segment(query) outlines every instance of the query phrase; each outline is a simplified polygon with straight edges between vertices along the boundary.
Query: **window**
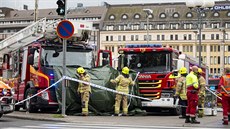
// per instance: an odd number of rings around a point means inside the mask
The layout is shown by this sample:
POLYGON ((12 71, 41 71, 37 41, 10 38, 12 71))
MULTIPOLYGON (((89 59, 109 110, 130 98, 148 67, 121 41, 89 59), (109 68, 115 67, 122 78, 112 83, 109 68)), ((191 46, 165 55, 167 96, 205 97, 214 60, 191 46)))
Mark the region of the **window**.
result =
POLYGON ((128 15, 127 14, 123 14, 122 17, 123 21, 124 20, 128 19, 128 15))
POLYGON ((134 41, 134 35, 131 35, 131 41, 134 41))
POLYGON ((216 40, 219 40, 219 34, 216 34, 216 40))
POLYGON ((157 40, 160 41, 160 35, 157 35, 157 40))
POLYGON ((184 40, 187 40, 187 36, 188 35, 184 34, 184 40))
POLYGON ((219 26, 219 23, 213 23, 211 24, 212 28, 219 28, 220 24, 219 26))
POLYGON ((134 19, 140 19, 140 14, 135 14, 134 17, 134 19))
POLYGON ((227 56, 225 56, 224 59, 224 64, 227 64, 227 56))
POLYGON ((126 37, 127 36, 123 35, 123 41, 126 41, 126 37))
POLYGON ((110 41, 113 41, 113 36, 110 36, 110 41))
POLYGON ((179 18, 179 12, 178 14, 177 12, 173 14, 173 18, 179 18))
POLYGON ((113 14, 109 16, 109 20, 115 20, 115 16, 113 14))
POLYGON ((109 36, 106 36, 106 41, 109 41, 109 36))
POLYGON ((213 68, 210 68, 210 73, 213 73, 213 68))
POLYGON ((165 24, 161 24, 157 25, 157 28, 160 29, 165 29, 165 24))
POLYGON ((161 19, 165 19, 166 18, 166 14, 165 13, 161 13, 160 16, 161 19))
POLYGON ((211 34, 211 40, 214 40, 214 34, 211 34))
POLYGON ((218 59, 217 63, 220 64, 220 56, 217 57, 218 59))
POLYGON ((135 40, 138 41, 139 37, 138 35, 135 35, 135 40))
POLYGON ((217 62, 217 58, 218 57, 214 56, 214 66, 217 62))
POLYGON ((121 35, 118 35, 118 41, 121 41, 121 35))
POLYGON ((173 40, 173 35, 170 35, 170 40, 173 40))
POLYGON ((213 56, 211 56, 210 59, 210 63, 212 66, 213 62, 213 56))
POLYGON ((205 34, 202 34, 202 40, 205 40, 205 34))
POLYGON ((214 12, 213 15, 213 17, 219 17, 219 13, 218 12, 214 12))
POLYGON ((178 40, 178 35, 175 35, 175 40, 178 40))
POLYGON ((170 24, 170 28, 174 30, 174 29, 178 29, 179 24, 177 23, 172 23, 174 24, 170 24))
POLYGON ((218 46, 218 50, 216 51, 220 52, 220 46, 218 44, 217 48, 218 46))
POLYGON ((229 13, 228 11, 227 16, 230 17, 230 12, 229 13))
POLYGON ((184 29, 191 29, 192 25, 191 23, 185 23, 184 25, 184 29))
POLYGON ((192 18, 193 16, 194 15, 190 12, 189 11, 186 15, 187 18, 192 18))
POLYGON ((161 35, 163 41, 164 39, 165 41, 165 35, 161 35))
POLYGON ((106 28, 106 30, 114 30, 114 26, 112 25, 107 25, 106 28))
POLYGON ((228 64, 230 64, 230 56, 228 56, 228 64))

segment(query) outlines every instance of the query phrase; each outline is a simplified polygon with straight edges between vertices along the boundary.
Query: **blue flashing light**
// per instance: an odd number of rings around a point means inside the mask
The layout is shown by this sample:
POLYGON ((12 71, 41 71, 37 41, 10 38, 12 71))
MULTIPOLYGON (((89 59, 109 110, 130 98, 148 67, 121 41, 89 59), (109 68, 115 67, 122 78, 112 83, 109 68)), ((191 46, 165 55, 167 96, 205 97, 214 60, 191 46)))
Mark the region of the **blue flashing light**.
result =
POLYGON ((128 44, 124 47, 129 48, 149 48, 147 47, 152 48, 157 48, 155 47, 159 48, 162 47, 162 44, 128 44))
POLYGON ((52 73, 50 73, 50 76, 54 76, 54 74, 52 73))

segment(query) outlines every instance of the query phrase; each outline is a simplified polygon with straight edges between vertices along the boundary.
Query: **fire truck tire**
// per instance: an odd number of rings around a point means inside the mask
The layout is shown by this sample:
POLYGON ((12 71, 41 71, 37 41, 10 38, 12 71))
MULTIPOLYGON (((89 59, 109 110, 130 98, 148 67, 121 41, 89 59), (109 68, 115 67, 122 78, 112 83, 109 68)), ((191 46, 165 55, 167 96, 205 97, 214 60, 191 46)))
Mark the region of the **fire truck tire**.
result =
POLYGON ((20 106, 19 105, 15 105, 15 111, 19 111, 20 110, 20 106))
MULTIPOLYGON (((33 105, 32 104, 31 100, 34 100, 32 99, 29 100, 25 102, 25 107, 26 111, 30 112, 28 113, 33 113, 38 111, 38 109, 33 105)), ((26 99, 32 96, 33 95, 30 90, 31 89, 27 89, 26 92, 25 96, 26 94, 26 99)))
POLYGON ((171 114, 176 116, 180 115, 181 112, 180 107, 176 107, 176 108, 171 109, 171 114))
POLYGON ((0 119, 3 115, 4 114, 0 114, 0 119))

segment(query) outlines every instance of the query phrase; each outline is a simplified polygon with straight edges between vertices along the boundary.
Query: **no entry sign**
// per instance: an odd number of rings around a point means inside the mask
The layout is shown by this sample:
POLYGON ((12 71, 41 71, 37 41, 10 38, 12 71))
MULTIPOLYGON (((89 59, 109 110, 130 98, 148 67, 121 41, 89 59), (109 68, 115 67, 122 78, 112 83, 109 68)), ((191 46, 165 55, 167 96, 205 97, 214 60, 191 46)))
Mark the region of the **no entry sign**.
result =
POLYGON ((74 31, 74 27, 72 23, 71 22, 67 20, 62 20, 64 21, 61 21, 58 25, 56 30, 59 37, 64 39, 68 39, 69 38, 73 35, 74 31))

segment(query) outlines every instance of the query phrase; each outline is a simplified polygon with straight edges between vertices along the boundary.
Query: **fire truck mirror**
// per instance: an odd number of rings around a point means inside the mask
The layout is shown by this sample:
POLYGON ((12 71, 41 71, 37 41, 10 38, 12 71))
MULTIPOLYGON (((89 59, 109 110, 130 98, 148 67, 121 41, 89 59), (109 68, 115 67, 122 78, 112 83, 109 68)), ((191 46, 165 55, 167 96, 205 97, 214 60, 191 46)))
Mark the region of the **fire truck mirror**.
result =
POLYGON ((34 55, 32 54, 30 54, 28 58, 28 64, 33 65, 34 63, 34 55))
POLYGON ((178 71, 176 70, 173 71, 173 76, 178 76, 178 71))

